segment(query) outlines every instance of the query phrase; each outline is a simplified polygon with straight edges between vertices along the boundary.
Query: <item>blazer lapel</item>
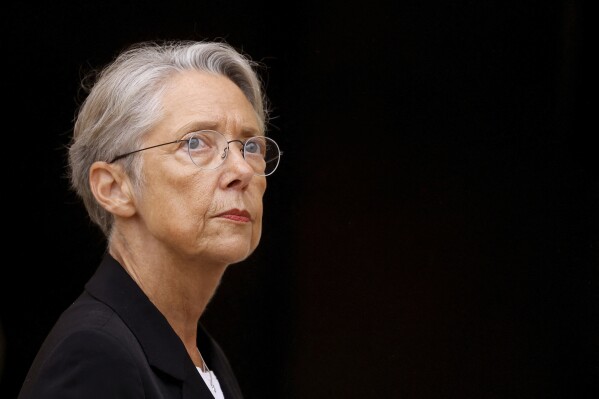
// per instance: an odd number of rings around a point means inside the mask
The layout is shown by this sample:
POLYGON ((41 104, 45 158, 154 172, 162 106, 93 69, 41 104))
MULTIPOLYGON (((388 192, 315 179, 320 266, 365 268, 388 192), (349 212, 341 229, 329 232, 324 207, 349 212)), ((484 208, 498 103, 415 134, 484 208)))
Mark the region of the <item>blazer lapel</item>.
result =
POLYGON ((183 398, 196 399, 215 399, 211 393, 188 355, 182 342, 171 327, 167 320, 151 302, 145 294, 116 260, 106 253, 99 267, 94 275, 86 285, 86 290, 92 295, 112 308, 126 324, 136 337, 144 351, 150 365, 178 380, 182 383, 183 398))

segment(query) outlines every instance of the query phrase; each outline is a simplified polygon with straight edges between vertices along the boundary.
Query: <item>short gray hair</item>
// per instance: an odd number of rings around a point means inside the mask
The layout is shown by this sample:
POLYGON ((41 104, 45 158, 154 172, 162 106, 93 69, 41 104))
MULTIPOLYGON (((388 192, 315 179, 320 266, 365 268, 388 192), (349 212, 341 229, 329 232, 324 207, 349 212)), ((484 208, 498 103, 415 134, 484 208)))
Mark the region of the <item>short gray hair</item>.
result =
MULTIPOLYGON (((135 44, 124 51, 95 76, 93 85, 87 85, 85 78, 81 86, 90 93, 82 103, 75 121, 72 140, 69 146, 68 161, 68 175, 72 188, 81 199, 92 221, 99 226, 109 240, 114 219, 113 215, 98 204, 90 188, 89 175, 91 165, 96 161, 109 161, 119 154, 135 150, 141 146, 144 134, 151 130, 162 118, 162 99, 165 89, 173 75, 189 70, 195 70, 219 74, 225 76, 238 86, 252 105, 258 117, 261 130, 265 132, 269 114, 266 98, 258 70, 262 65, 224 42, 210 41, 149 41, 135 44)), ((123 160, 123 166, 139 191, 141 182, 141 157, 132 156, 123 160)))

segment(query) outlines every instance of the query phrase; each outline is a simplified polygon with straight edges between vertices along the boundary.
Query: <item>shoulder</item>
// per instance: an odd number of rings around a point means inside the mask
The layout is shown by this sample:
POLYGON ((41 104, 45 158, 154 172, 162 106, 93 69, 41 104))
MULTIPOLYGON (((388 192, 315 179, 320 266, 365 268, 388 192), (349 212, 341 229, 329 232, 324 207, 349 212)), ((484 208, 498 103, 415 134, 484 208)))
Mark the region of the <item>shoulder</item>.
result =
POLYGON ((82 345, 89 340, 101 346, 106 345, 129 347, 136 341, 131 331, 115 311, 105 304, 96 300, 87 294, 83 294, 61 314, 45 340, 44 346, 59 347, 63 350, 67 347, 82 345))
POLYGON ((20 398, 39 398, 69 397, 65 392, 71 392, 74 397, 96 398, 101 397, 143 397, 143 392, 138 392, 144 369, 148 369, 143 351, 126 325, 111 309, 100 303, 82 301, 78 300, 63 313, 47 337, 35 359, 23 385, 23 389, 20 398))
POLYGON ((18 399, 31 398, 93 398, 126 397, 130 398, 143 397, 143 393, 140 389, 141 374, 138 361, 131 350, 111 334, 101 330, 93 329, 82 329, 61 335, 60 339, 46 341, 35 360, 24 382, 22 392, 18 399))
POLYGON ((115 311, 105 304, 84 293, 68 308, 61 315, 47 337, 40 352, 44 356, 56 357, 60 354, 75 356, 91 356, 98 353, 100 359, 91 358, 98 362, 102 359, 112 362, 118 359, 125 361, 136 357, 135 352, 143 353, 133 333, 115 311))

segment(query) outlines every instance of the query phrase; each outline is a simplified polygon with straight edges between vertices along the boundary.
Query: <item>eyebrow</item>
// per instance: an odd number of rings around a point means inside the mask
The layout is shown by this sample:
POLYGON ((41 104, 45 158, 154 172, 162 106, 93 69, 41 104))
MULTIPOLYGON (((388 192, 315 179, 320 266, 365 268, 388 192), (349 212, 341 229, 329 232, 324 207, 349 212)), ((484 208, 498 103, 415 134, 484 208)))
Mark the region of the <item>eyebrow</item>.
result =
POLYGON ((183 135, 192 132, 203 130, 217 130, 218 123, 214 122, 206 121, 191 121, 180 128, 176 130, 183 135))
MULTIPOLYGON (((179 138, 180 138, 189 133, 204 130, 213 130, 227 136, 227 132, 223 131, 218 128, 219 123, 211 121, 193 121, 176 130, 179 132, 179 138)), ((251 127, 242 127, 238 137, 243 138, 248 138, 263 135, 264 133, 260 131, 258 127, 255 128, 251 127)))

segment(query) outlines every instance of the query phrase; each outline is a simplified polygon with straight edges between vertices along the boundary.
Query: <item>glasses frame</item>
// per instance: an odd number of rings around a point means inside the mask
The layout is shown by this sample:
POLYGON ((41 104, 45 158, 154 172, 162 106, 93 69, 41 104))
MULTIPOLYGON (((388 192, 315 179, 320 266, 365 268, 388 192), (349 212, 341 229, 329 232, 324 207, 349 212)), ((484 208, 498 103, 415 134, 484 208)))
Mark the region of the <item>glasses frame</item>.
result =
MULTIPOLYGON (((197 167, 203 170, 213 170, 218 168, 223 165, 228 155, 230 148, 229 144, 236 142, 240 143, 242 147, 240 150, 245 161, 246 160, 245 153, 246 143, 252 139, 257 138, 265 138, 274 144, 277 148, 279 155, 277 158, 277 164, 272 171, 267 174, 254 173, 258 176, 269 176, 275 172, 279 165, 281 157, 283 154, 278 145, 273 139, 265 136, 253 136, 244 141, 236 139, 237 140, 227 140, 223 155, 222 156, 222 163, 213 169, 197 167)), ((172 144, 178 144, 184 142, 188 142, 189 144, 190 139, 180 139, 150 146, 115 156, 113 159, 108 162, 109 164, 113 163, 130 155, 150 149, 172 144)), ((214 132, 226 138, 223 134, 217 131, 208 129, 203 129, 198 131, 189 133, 190 134, 205 132, 214 132)), ((197 166, 193 160, 191 159, 192 163, 197 166)), ((187 153, 191 158, 191 154, 187 153)))

